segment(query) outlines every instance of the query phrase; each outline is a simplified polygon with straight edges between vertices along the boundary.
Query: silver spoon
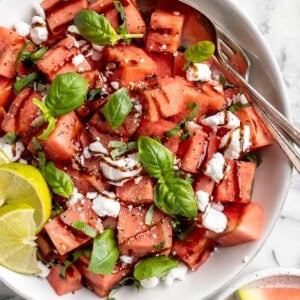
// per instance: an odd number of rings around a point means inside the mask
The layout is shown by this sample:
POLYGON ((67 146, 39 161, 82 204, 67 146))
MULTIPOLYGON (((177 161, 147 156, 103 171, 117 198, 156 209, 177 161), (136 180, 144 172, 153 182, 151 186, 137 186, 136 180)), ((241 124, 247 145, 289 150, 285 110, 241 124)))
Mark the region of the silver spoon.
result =
POLYGON ((238 44, 229 34, 225 33, 217 23, 200 12, 200 7, 198 1, 192 0, 166 0, 162 1, 156 0, 137 0, 138 7, 146 14, 157 8, 166 9, 179 10, 184 12, 186 16, 185 26, 183 32, 182 43, 187 46, 200 40, 211 40, 215 42, 216 47, 216 51, 215 55, 223 67, 225 75, 231 82, 242 88, 243 92, 249 95, 253 101, 253 107, 257 112, 274 137, 279 146, 286 155, 299 174, 300 172, 300 155, 299 151, 300 143, 300 132, 264 97, 247 81, 250 67, 250 61, 244 51, 238 44))

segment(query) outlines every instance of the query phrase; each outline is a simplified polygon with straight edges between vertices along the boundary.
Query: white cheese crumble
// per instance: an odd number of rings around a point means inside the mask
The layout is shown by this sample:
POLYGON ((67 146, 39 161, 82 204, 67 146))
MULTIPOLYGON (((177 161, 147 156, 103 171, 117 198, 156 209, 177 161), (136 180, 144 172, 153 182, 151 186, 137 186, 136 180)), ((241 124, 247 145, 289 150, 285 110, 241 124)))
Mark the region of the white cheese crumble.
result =
POLYGON ((220 182, 224 177, 226 166, 226 162, 224 157, 220 152, 216 152, 212 157, 207 163, 204 172, 204 174, 208 176, 213 179, 216 183, 220 183, 220 182))
POLYGON ((114 193, 106 192, 107 193, 103 192, 102 193, 97 195, 97 196, 93 201, 92 207, 95 212, 101 217, 108 216, 115 218, 117 218, 119 214, 120 210, 120 203, 113 199, 117 199, 114 193))
POLYGON ((118 90, 120 86, 119 82, 115 81, 113 81, 109 84, 111 85, 113 89, 118 90))
POLYGON ((125 255, 122 255, 119 257, 121 262, 124 264, 132 264, 133 262, 133 257, 125 255))
POLYGON ((84 195, 80 193, 79 192, 77 188, 74 188, 72 195, 71 195, 67 201, 67 203, 66 203, 68 207, 70 207, 74 205, 78 202, 84 198, 84 195))
POLYGON ((158 277, 152 277, 148 278, 140 280, 140 283, 142 287, 147 288, 152 288, 156 287, 159 283, 159 281, 160 281, 158 277))
POLYGON ((72 34, 77 34, 79 35, 80 33, 76 25, 72 24, 73 25, 69 25, 67 29, 67 33, 68 32, 72 34))
POLYGON ((40 273, 39 273, 35 275, 42 278, 46 278, 49 275, 50 271, 50 270, 45 264, 40 261, 39 262, 38 260, 37 265, 40 270, 40 273))
POLYGON ((219 149, 223 149, 224 155, 225 158, 238 159, 241 155, 243 153, 247 152, 249 149, 251 145, 250 127, 247 125, 243 125, 240 127, 232 130, 223 136, 220 142, 219 149))
POLYGON ((34 16, 32 19, 32 27, 30 33, 30 37, 33 42, 38 45, 39 45, 44 42, 47 41, 48 37, 48 32, 45 20, 39 16, 34 16))
POLYGON ((88 147, 90 151, 96 153, 105 154, 105 155, 109 154, 108 151, 103 145, 100 141, 94 141, 96 142, 92 142, 88 147))
POLYGON ((46 19, 46 15, 44 10, 39 3, 35 3, 33 6, 34 9, 38 16, 39 16, 43 19, 46 19))
POLYGON ((15 24, 15 29, 17 33, 21 36, 25 37, 29 35, 30 34, 31 26, 28 24, 22 21, 19 22, 15 24))
POLYGON ((202 217, 202 223, 204 227, 214 232, 219 233, 223 232, 226 228, 228 220, 225 214, 209 206, 208 206, 204 213, 202 217))
POLYGON ((240 121, 237 116, 236 116, 232 113, 229 111, 221 111, 202 120, 201 119, 201 124, 210 127, 215 131, 216 131, 220 128, 232 129, 236 128, 240 126, 240 121))
POLYGON ((203 63, 194 63, 190 65, 186 71, 186 79, 189 81, 207 81, 211 80, 211 71, 208 65, 203 63))
POLYGON ((9 159, 11 162, 15 162, 19 160, 20 159, 22 154, 25 149, 25 148, 22 142, 20 141, 15 142, 14 145, 6 143, 4 138, 0 138, 0 148, 5 154, 9 159))
POLYGON ((238 94, 233 96, 232 99, 232 104, 239 103, 243 104, 247 104, 249 103, 246 97, 243 93, 238 93, 238 94))
POLYGON ((139 161, 138 154, 136 153, 132 153, 125 156, 123 156, 118 159, 114 160, 108 156, 103 156, 103 160, 100 163, 100 167, 103 175, 109 180, 112 185, 122 186, 124 183, 132 178, 139 176, 142 170, 142 167, 139 161))
POLYGON ((79 55, 75 55, 72 59, 72 63, 75 67, 79 67, 85 60, 85 58, 83 54, 77 54, 79 55))
POLYGON ((184 281, 188 270, 188 268, 185 264, 181 263, 178 266, 170 270, 170 272, 165 276, 161 277, 161 278, 164 282, 165 285, 168 286, 172 285, 176 279, 177 280, 184 281))
POLYGON ((196 195, 196 199, 198 208, 201 212, 204 212, 208 205, 210 200, 210 195, 206 192, 202 190, 198 190, 195 194, 196 195))

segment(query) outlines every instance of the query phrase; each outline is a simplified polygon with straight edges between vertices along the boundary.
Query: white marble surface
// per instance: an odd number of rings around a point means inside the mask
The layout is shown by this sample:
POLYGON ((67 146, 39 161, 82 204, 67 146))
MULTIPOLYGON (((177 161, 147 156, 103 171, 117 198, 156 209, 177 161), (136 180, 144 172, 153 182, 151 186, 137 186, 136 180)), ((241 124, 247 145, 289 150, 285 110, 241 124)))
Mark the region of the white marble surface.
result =
MULTIPOLYGON (((299 16, 300 8, 300 0, 290 0, 286 1, 278 0, 232 0, 252 19, 264 36, 271 48, 282 72, 289 98, 292 120, 297 127, 300 128, 300 99, 299 95, 300 91, 300 37, 299 33, 300 25, 300 20, 299 16)), ((300 176, 294 172, 292 178, 291 185, 282 211, 280 217, 267 241, 257 256, 248 265, 241 274, 248 273, 266 268, 281 267, 295 267, 300 268, 300 180, 300 176)), ((0 300, 20 300, 22 299, 0 283, 0 300)))

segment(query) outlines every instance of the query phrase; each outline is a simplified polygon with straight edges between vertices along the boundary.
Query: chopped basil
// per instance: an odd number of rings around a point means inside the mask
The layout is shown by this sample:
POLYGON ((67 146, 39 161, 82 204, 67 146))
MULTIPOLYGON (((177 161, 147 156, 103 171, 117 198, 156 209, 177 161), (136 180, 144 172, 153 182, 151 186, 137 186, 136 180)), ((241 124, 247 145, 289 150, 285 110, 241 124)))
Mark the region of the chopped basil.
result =
POLYGON ((9 132, 5 134, 4 139, 5 143, 12 145, 15 142, 17 138, 16 134, 12 132, 9 132))
POLYGON ((141 280, 153 277, 161 277, 167 275, 171 269, 175 268, 179 263, 179 261, 174 258, 170 256, 153 256, 155 257, 150 257, 143 260, 138 264, 136 265, 135 266, 133 275, 136 280, 141 281, 141 280))
POLYGON ((244 162, 245 161, 254 162, 258 167, 262 162, 262 157, 260 153, 256 152, 252 152, 247 154, 243 157, 244 162))
POLYGON ((115 149, 110 152, 111 157, 114 159, 130 151, 137 149, 137 142, 130 142, 126 143, 119 141, 110 141, 108 145, 110 147, 115 149))
POLYGON ((202 41, 191 45, 184 51, 184 56, 187 62, 184 67, 185 70, 191 63, 200 63, 209 59, 212 57, 215 51, 215 46, 213 42, 209 41, 202 41))
POLYGON ((32 84, 38 77, 39 76, 37 72, 33 72, 21 78, 17 79, 18 80, 14 83, 13 88, 15 92, 15 93, 19 93, 23 88, 32 84))
POLYGON ((67 269, 69 266, 73 264, 73 261, 69 260, 66 260, 62 263, 61 268, 59 275, 61 278, 65 278, 67 269))
POLYGON ((70 178, 68 174, 57 168, 56 168, 54 163, 52 162, 48 162, 41 170, 42 173, 45 179, 52 190, 52 192, 63 197, 67 198, 72 194, 74 189, 74 185, 71 178, 70 178))
POLYGON ((128 115, 132 110, 132 104, 127 88, 121 88, 112 94, 109 98, 107 102, 102 109, 102 113, 103 113, 106 119, 112 128, 115 129, 119 128, 123 123, 127 117, 128 115))
POLYGON ((108 96, 108 93, 104 90, 101 88, 95 88, 97 89, 92 89, 92 90, 88 92, 86 99, 86 101, 91 101, 95 100, 96 97, 98 97, 102 98, 108 96))
POLYGON ((91 42, 98 45, 114 45, 120 40, 125 40, 133 38, 142 38, 144 34, 130 34, 121 32, 118 34, 115 30, 110 23, 107 18, 102 15, 90 10, 82 10, 75 15, 74 22, 82 36, 91 42))
POLYGON ((121 24, 119 25, 117 30, 119 34, 128 34, 126 27, 126 13, 124 8, 120 1, 114 1, 114 6, 118 14, 119 19, 121 22, 121 24))
POLYGON ((94 239, 92 252, 91 259, 89 264, 88 269, 92 272, 99 274, 107 275, 111 274, 119 257, 119 252, 116 239, 115 238, 113 229, 107 228, 101 235, 94 239))
POLYGON ((150 225, 148 226, 152 225, 152 220, 154 215, 155 209, 155 204, 153 203, 149 208, 145 216, 145 224, 150 225))
POLYGON ((88 236, 94 239, 97 235, 97 231, 86 223, 81 221, 74 221, 71 226, 76 229, 81 231, 88 236))
POLYGON ((228 110, 233 113, 241 109, 248 107, 250 107, 250 104, 249 103, 245 103, 237 102, 228 107, 228 110))
POLYGON ((197 225, 195 220, 190 220, 185 219, 173 218, 171 223, 176 237, 179 239, 177 240, 183 241, 187 235, 195 229, 197 225))

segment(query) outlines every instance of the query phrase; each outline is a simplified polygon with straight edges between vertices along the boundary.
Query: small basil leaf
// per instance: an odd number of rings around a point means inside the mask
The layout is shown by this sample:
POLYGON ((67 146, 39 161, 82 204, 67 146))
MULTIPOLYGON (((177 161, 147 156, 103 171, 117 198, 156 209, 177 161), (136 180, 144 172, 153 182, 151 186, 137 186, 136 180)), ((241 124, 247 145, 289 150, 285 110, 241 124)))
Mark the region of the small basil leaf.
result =
POLYGON ((24 61, 24 60, 29 58, 31 54, 31 52, 27 50, 27 47, 31 46, 33 47, 35 46, 34 43, 28 41, 24 43, 19 51, 16 59, 14 65, 15 70, 16 70, 20 62, 20 61, 24 61))
POLYGON ((189 64, 194 63, 199 63, 207 60, 213 56, 215 50, 215 46, 213 42, 209 41, 203 41, 190 45, 184 52, 184 56, 187 62, 185 69, 189 64))
POLYGON ((30 61, 31 60, 34 62, 38 60, 43 57, 43 55, 47 52, 47 48, 43 47, 41 48, 35 52, 33 53, 31 53, 30 57, 30 61))
POLYGON ((32 72, 34 73, 31 73, 26 76, 19 79, 14 83, 13 88, 15 92, 15 93, 19 93, 23 88, 30 85, 33 81, 37 79, 39 75, 38 74, 37 72, 32 72))
POLYGON ((111 157, 114 159, 132 150, 138 149, 137 148, 137 143, 135 142, 130 142, 126 143, 119 141, 110 141, 108 145, 110 147, 115 149, 110 152, 111 157))
POLYGON ((96 238, 97 234, 97 231, 86 223, 81 221, 74 221, 71 226, 76 229, 81 231, 87 235, 88 236, 92 238, 96 238))
POLYGON ((91 258, 88 268, 90 271, 99 274, 107 275, 111 274, 119 257, 119 252, 113 229, 108 228, 98 237, 94 240, 91 258))
POLYGON ((121 88, 114 93, 110 96, 107 102, 102 109, 102 112, 112 128, 115 129, 119 128, 123 123, 127 117, 128 115, 132 110, 132 105, 130 97, 126 88, 121 88))
POLYGON ((93 89, 87 94, 86 101, 91 101, 95 100, 96 97, 102 98, 109 95, 108 94, 105 90, 104 90, 101 88, 95 88, 97 89, 93 89))
POLYGON ((250 103, 245 103, 237 102, 228 107, 228 110, 233 113, 241 109, 248 107, 250 107, 250 103))
POLYGON ((149 176, 156 178, 160 178, 169 174, 173 172, 174 159, 172 152, 156 140, 146 136, 139 137, 138 144, 139 158, 149 176))
POLYGON ((4 137, 5 144, 6 143, 11 145, 16 141, 17 137, 16 134, 13 132, 7 132, 4 137))
POLYGON ((83 104, 86 97, 87 92, 88 88, 88 83, 81 75, 74 72, 70 72, 61 74, 56 77, 50 86, 47 96, 45 100, 45 104, 50 114, 54 117, 64 115, 78 108, 83 104))
POLYGON ((91 42, 98 45, 114 45, 119 39, 118 35, 106 17, 95 12, 90 10, 82 10, 75 15, 74 22, 82 36, 91 42))
POLYGON ((163 182, 158 182, 155 188, 154 195, 154 201, 156 206, 167 214, 191 218, 196 217, 198 209, 193 189, 189 181, 185 180, 185 179, 173 177, 174 178, 169 178, 163 182))
POLYGON ((54 166, 56 165, 52 162, 48 162, 43 168, 41 171, 48 184, 51 188, 53 192, 54 193, 61 196, 66 198, 70 196, 73 192, 74 187, 73 183, 71 179, 66 173, 59 169, 54 166))
POLYGON ((150 225, 148 226, 152 225, 152 222, 155 210, 155 204, 153 203, 149 208, 145 216, 145 224, 150 225))
POLYGON ((170 271, 172 269, 176 267, 179 263, 179 261, 169 256, 153 256, 155 257, 150 257, 143 260, 140 263, 135 266, 133 275, 136 280, 141 281, 141 280, 153 277, 161 277, 167 275, 170 271))
POLYGON ((126 13, 124 8, 120 1, 114 1, 114 5, 119 17, 121 23, 117 29, 118 33, 122 34, 126 34, 128 33, 126 29, 126 13))

